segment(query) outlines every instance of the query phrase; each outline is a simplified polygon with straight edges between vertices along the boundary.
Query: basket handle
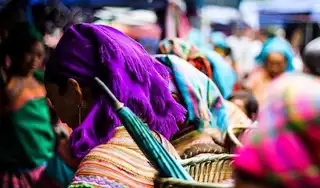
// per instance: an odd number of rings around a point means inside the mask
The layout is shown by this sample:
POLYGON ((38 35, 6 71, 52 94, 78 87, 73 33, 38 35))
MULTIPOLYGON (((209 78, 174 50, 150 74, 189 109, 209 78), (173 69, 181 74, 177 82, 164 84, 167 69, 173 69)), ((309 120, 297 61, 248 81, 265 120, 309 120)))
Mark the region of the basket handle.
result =
POLYGON ((237 128, 238 129, 254 129, 257 127, 255 126, 247 126, 240 124, 242 125, 232 126, 228 126, 228 128, 227 132, 230 139, 237 147, 243 147, 243 145, 240 141, 236 136, 237 135, 235 135, 233 130, 237 128))

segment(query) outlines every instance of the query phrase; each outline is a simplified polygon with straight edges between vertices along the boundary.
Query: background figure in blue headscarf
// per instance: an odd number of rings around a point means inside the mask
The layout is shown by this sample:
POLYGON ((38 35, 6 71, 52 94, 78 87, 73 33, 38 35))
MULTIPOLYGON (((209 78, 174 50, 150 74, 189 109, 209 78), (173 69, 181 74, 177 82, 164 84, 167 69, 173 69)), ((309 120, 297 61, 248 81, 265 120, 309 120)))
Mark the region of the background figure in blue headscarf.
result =
POLYGON ((209 62, 210 62, 213 73, 212 72, 213 78, 211 79, 215 82, 224 98, 228 98, 232 93, 233 88, 237 80, 237 76, 236 72, 230 64, 218 53, 212 50, 212 47, 208 44, 204 42, 201 35, 201 31, 197 29, 192 29, 189 34, 188 38, 189 42, 196 46, 205 56, 209 62))
POLYGON ((223 57, 225 60, 227 62, 231 65, 236 72, 237 72, 237 69, 234 58, 233 57, 232 50, 230 46, 227 41, 227 38, 225 34, 221 32, 214 32, 211 34, 210 43, 212 44, 213 50, 223 57))
POLYGON ((229 44, 228 44, 226 39, 226 35, 221 32, 213 32, 211 35, 211 42, 213 46, 213 49, 217 52, 224 57, 228 55, 228 50, 230 50, 230 48, 229 44))
POLYGON ((267 94, 264 90, 269 84, 273 80, 281 75, 285 72, 289 72, 294 71, 294 67, 293 63, 294 55, 293 49, 289 43, 283 39, 276 37, 269 37, 265 42, 260 53, 256 59, 258 67, 253 73, 251 73, 248 79, 245 84, 246 88, 251 90, 254 94, 258 100, 259 104, 263 102, 267 94))
MULTIPOLYGON (((294 69, 293 63, 294 53, 292 48, 289 42, 288 42, 283 39, 276 37, 272 37, 268 39, 267 39, 263 45, 262 49, 260 53, 257 57, 256 59, 258 64, 264 66, 266 66, 268 69, 268 65, 271 66, 273 62, 269 62, 269 64, 265 64, 265 62, 268 58, 268 56, 272 55, 275 53, 281 54, 285 59, 286 61, 286 63, 282 65, 286 66, 284 71, 293 71, 294 69)), ((278 74, 283 70, 277 70, 280 71, 278 74)))

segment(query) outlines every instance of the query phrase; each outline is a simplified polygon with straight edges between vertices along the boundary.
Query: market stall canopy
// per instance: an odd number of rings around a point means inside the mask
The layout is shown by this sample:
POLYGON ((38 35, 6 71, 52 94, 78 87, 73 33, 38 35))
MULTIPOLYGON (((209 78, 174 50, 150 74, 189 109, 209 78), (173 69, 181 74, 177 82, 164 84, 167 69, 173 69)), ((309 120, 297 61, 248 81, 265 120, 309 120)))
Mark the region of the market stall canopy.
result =
POLYGON ((211 5, 222 6, 237 8, 239 7, 240 3, 243 0, 202 0, 205 2, 203 2, 205 6, 211 5))
POLYGON ((232 22, 232 21, 239 20, 241 17, 240 13, 237 9, 228 7, 212 6, 207 6, 203 8, 203 14, 204 18, 213 23, 223 24, 227 24, 226 25, 232 22))
POLYGON ((257 4, 258 8, 260 12, 265 12, 284 13, 307 13, 312 11, 314 6, 318 4, 320 4, 320 1, 318 0, 272 0, 268 1, 262 1, 258 2, 254 1, 255 2, 248 2, 257 4))
POLYGON ((242 0, 185 0, 186 4, 194 5, 196 4, 200 9, 200 7, 211 6, 221 6, 225 7, 238 8, 242 0))
POLYGON ((262 25, 267 24, 273 24, 282 25, 285 23, 301 22, 320 21, 320 0, 302 0, 304 1, 298 0, 270 0, 268 1, 244 1, 241 5, 241 7, 250 7, 251 10, 254 9, 259 12, 260 16, 260 22, 262 25))
POLYGON ((157 18, 156 14, 152 11, 139 9, 137 10, 133 10, 129 7, 120 8, 112 7, 104 7, 103 9, 98 11, 95 13, 95 17, 100 19, 103 20, 110 20, 123 24, 132 25, 136 25, 153 24, 157 22, 157 18))

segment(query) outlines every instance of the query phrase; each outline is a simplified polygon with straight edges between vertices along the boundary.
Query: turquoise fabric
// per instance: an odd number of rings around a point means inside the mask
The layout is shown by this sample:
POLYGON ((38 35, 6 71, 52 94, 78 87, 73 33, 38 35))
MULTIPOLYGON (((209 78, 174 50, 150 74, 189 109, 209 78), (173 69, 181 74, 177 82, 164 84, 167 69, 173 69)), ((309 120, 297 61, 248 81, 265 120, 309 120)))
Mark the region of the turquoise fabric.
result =
POLYGON ((222 32, 213 32, 211 35, 211 41, 215 47, 218 47, 222 49, 226 49, 230 48, 227 42, 226 37, 222 32))
POLYGON ((287 60, 287 65, 286 72, 289 72, 294 70, 293 60, 294 56, 294 53, 292 48, 290 44, 286 41, 280 38, 276 37, 271 37, 265 41, 263 45, 262 49, 260 53, 256 58, 257 64, 261 65, 263 64, 270 53, 277 52, 283 54, 287 60))
POLYGON ((216 84, 218 87, 222 95, 225 99, 229 98, 232 94, 233 88, 237 80, 237 76, 236 73, 230 64, 229 64, 224 60, 222 56, 221 56, 216 52, 215 52, 210 49, 206 48, 202 48, 201 51, 204 53, 211 65, 213 70, 213 80, 216 84))
POLYGON ((45 175, 52 179, 53 179, 62 187, 68 187, 68 186, 71 181, 73 177, 75 172, 57 155, 55 155, 52 159, 48 161, 47 166, 45 173, 45 175))
POLYGON ((223 97, 226 99, 232 94, 233 88, 237 80, 237 76, 236 73, 232 67, 232 66, 227 63, 223 58, 223 57, 216 52, 213 51, 211 47, 207 44, 203 43, 201 37, 201 31, 197 29, 192 29, 189 34, 188 39, 191 43, 198 47, 201 51, 206 57, 210 63, 212 67, 213 75, 213 81, 215 82, 219 89, 223 97))
POLYGON ((211 48, 211 45, 209 43, 205 43, 203 37, 203 36, 200 30, 195 28, 191 29, 188 35, 187 40, 199 48, 204 47, 211 48))
POLYGON ((204 127, 204 121, 209 121, 209 127, 218 128, 224 134, 227 130, 228 122, 226 109, 220 92, 212 80, 188 63, 184 60, 176 56, 172 55, 156 55, 155 58, 160 62, 170 68, 170 74, 180 93, 188 112, 187 120, 193 122, 197 119, 199 120, 198 124, 195 124, 197 129, 202 132, 204 127))

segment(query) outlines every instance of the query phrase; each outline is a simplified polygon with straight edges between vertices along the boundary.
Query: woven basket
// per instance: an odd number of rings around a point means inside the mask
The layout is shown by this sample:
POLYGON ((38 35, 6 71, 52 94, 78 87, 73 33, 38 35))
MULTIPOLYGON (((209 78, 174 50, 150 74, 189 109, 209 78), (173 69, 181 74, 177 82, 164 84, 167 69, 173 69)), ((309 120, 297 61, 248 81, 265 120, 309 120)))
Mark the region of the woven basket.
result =
POLYGON ((221 154, 217 155, 213 154, 202 154, 204 155, 184 160, 181 161, 182 166, 184 167, 194 180, 198 182, 209 183, 216 183, 220 182, 224 180, 232 179, 233 169, 232 170, 232 165, 235 155, 225 154, 221 154))
POLYGON ((154 187, 157 188, 231 188, 234 186, 230 185, 223 184, 205 183, 193 182, 171 178, 159 178, 155 180, 155 182, 154 187))
MULTIPOLYGON (((255 129, 258 127, 251 125, 238 125, 236 126, 229 126, 227 134, 228 134, 228 137, 236 147, 243 147, 243 144, 240 142, 239 137, 246 131, 250 131, 255 129)), ((230 150, 232 150, 231 148, 230 150)))
POLYGON ((232 166, 233 160, 236 155, 224 154, 215 155, 213 154, 203 154, 203 155, 180 161, 183 167, 184 166, 191 176, 195 181, 195 182, 174 179, 172 178, 159 178, 155 180, 155 187, 161 188, 172 187, 192 187, 199 188, 203 187, 204 188, 208 187, 223 188, 232 187, 232 185, 218 183, 224 180, 232 179, 233 171, 232 166))

